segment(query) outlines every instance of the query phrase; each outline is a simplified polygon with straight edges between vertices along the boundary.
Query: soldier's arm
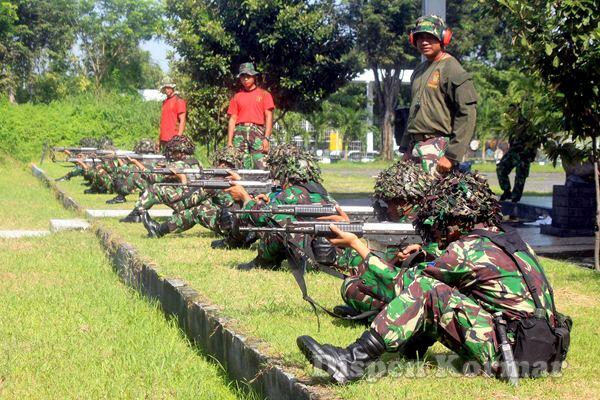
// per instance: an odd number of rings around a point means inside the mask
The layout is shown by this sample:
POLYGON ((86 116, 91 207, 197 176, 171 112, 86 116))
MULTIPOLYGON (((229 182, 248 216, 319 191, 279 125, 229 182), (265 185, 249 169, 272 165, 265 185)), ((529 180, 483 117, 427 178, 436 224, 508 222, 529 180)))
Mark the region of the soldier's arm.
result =
POLYGON ((472 80, 472 75, 462 70, 452 74, 449 78, 448 89, 450 98, 453 106, 453 117, 452 135, 445 154, 450 160, 457 162, 461 161, 468 148, 469 143, 473 136, 475 130, 476 116, 477 95, 472 80))

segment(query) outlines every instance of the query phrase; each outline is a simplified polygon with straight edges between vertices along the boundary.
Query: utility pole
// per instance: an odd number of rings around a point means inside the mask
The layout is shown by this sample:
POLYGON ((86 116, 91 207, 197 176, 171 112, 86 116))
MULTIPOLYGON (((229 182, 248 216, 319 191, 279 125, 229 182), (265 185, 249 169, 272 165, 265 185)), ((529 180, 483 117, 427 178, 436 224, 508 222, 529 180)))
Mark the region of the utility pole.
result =
POLYGON ((446 17, 446 0, 423 0, 422 5, 422 13, 424 16, 429 15, 436 15, 440 17, 445 21, 446 17))

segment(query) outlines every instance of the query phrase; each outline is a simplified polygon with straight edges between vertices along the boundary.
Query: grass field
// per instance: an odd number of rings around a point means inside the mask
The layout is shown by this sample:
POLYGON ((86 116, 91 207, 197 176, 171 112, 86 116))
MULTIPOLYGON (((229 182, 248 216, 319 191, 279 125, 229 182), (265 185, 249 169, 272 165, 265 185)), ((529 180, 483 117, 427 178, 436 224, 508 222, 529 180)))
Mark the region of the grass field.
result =
MULTIPOLYGON (((174 321, 166 320, 159 308, 122 284, 113 272, 93 234, 86 232, 55 233, 42 238, 20 239, 0 239, 0 359, 0 399, 63 399, 76 398, 163 399, 167 398, 196 399, 216 398, 221 399, 254 398, 226 379, 221 366, 199 354, 181 333, 174 321)), ((0 214, 0 228, 35 228, 41 220, 46 228, 50 217, 74 217, 59 206, 47 190, 20 165, 3 163, 0 167, 0 209, 13 206, 15 194, 20 197, 14 211, 17 218, 7 220, 5 214, 0 214)))
MULTIPOLYGON (((321 331, 317 330, 316 320, 309 306, 303 301, 291 275, 286 271, 256 271, 240 272, 233 268, 237 263, 250 260, 255 253, 248 250, 225 251, 209 249, 213 235, 198 227, 185 233, 158 239, 148 239, 142 225, 119 224, 116 220, 103 220, 102 224, 115 231, 118 235, 138 248, 142 254, 156 262, 162 275, 184 278, 205 297, 219 306, 225 315, 233 318, 232 326, 242 333, 263 339, 270 344, 263 350, 272 355, 279 356, 304 379, 323 385, 338 397, 346 399, 395 399, 404 397, 461 399, 468 398, 600 398, 600 381, 596 378, 600 372, 600 354, 597 350, 597 340, 600 333, 600 276, 594 272, 567 263, 544 259, 543 263, 554 287, 559 310, 571 315, 575 321, 567 367, 562 376, 533 380, 524 380, 517 389, 496 380, 480 377, 467 377, 450 374, 448 369, 437 365, 437 357, 449 354, 442 346, 437 345, 429 351, 423 363, 403 362, 393 355, 388 360, 397 362, 398 376, 388 376, 373 382, 364 381, 343 387, 324 383, 322 374, 313 370, 297 349, 294 341, 298 335, 309 334, 324 342, 347 346, 365 329, 321 315, 321 331)), ((329 307, 339 303, 339 281, 323 274, 310 273, 307 280, 310 294, 318 301, 329 307)), ((89 196, 84 196, 84 206, 89 196)))

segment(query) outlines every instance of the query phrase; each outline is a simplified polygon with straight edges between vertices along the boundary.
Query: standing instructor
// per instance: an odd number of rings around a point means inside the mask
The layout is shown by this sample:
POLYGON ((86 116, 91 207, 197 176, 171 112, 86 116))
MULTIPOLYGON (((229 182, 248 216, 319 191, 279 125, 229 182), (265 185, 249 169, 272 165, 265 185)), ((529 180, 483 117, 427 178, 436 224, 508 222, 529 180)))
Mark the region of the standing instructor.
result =
POLYGON ((257 72, 252 63, 242 63, 239 69, 238 77, 242 86, 242 90, 235 94, 231 100, 227 112, 229 116, 228 131, 228 146, 237 148, 243 155, 243 167, 249 169, 267 169, 263 157, 269 152, 269 142, 272 131, 272 124, 274 105, 273 99, 270 93, 258 87, 256 83, 257 72))
POLYGON ((175 136, 182 135, 185 128, 186 120, 186 114, 187 110, 185 101, 178 96, 175 92, 176 85, 166 78, 161 85, 160 90, 162 93, 166 94, 166 98, 162 104, 162 108, 160 126, 160 131, 159 142, 161 149, 175 136))
POLYGON ((453 34, 441 18, 433 15, 419 18, 410 33, 409 41, 427 59, 416 67, 411 78, 412 99, 406 133, 403 138, 400 148, 405 150, 405 158, 420 163, 425 170, 432 173, 436 171, 444 174, 455 168, 462 160, 475 130, 477 96, 472 80, 471 74, 467 73, 456 59, 444 50, 449 43, 453 34))

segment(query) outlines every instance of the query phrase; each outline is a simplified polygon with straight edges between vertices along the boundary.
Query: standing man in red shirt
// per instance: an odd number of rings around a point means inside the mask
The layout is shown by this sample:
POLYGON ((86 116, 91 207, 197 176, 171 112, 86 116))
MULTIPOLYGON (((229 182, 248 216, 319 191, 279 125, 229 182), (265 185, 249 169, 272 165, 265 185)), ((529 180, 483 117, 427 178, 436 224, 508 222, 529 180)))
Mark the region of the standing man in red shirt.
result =
POLYGON ((249 169, 267 169, 263 157, 269 152, 269 141, 272 131, 272 115, 275 107, 271 94, 257 86, 255 78, 258 74, 252 63, 244 63, 240 65, 238 77, 242 85, 242 90, 235 94, 231 101, 227 112, 229 116, 228 133, 228 146, 238 148, 243 154, 243 167, 249 169))
POLYGON ((165 80, 159 90, 168 97, 163 101, 160 128, 160 145, 161 150, 171 138, 178 135, 182 135, 185 128, 186 118, 186 102, 175 93, 175 89, 176 85, 168 80, 165 80))

